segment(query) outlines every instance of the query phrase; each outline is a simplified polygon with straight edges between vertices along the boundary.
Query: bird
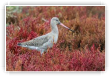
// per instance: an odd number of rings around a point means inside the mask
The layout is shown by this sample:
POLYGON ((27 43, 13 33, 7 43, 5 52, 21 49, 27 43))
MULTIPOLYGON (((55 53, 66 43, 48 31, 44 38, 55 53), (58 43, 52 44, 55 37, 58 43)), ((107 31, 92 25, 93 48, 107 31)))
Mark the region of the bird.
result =
POLYGON ((59 18, 55 17, 53 17, 50 22, 51 30, 52 31, 46 34, 35 38, 31 40, 20 43, 18 43, 18 46, 24 47, 35 50, 40 51, 41 55, 45 52, 46 52, 48 48, 52 48, 54 43, 56 44, 58 40, 58 37, 59 33, 57 25, 60 25, 68 29, 73 32, 75 31, 73 30, 72 30, 66 26, 62 23, 60 22, 59 18))

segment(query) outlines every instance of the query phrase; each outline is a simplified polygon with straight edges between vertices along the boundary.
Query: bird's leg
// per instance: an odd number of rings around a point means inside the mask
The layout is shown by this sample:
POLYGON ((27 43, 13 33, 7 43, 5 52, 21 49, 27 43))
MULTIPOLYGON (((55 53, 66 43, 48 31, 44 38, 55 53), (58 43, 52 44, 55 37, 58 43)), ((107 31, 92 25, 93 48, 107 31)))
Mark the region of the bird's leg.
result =
POLYGON ((42 53, 43 54, 45 50, 41 50, 40 52, 42 57, 42 53))

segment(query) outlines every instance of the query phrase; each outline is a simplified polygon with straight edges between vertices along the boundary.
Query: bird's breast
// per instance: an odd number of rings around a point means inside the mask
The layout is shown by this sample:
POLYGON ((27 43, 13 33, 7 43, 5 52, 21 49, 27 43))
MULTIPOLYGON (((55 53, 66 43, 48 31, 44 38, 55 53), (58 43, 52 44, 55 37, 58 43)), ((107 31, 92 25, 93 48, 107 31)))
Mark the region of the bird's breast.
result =
POLYGON ((56 35, 55 33, 53 36, 53 42, 56 43, 57 43, 58 37, 57 33, 56 35))

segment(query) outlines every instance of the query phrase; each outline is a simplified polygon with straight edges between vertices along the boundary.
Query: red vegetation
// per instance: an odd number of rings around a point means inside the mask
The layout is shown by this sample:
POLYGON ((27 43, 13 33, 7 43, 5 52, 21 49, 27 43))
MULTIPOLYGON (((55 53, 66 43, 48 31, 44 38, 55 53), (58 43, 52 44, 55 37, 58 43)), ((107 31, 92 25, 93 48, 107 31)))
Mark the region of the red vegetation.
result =
POLYGON ((66 6, 62 7, 46 7, 42 6, 44 7, 23 7, 21 13, 14 13, 17 17, 17 22, 19 23, 11 23, 10 25, 6 27, 6 70, 9 71, 104 71, 105 69, 105 7, 101 6, 96 7, 84 6, 74 6, 70 7, 66 6), (17 46, 17 43, 20 42, 28 41, 29 40, 47 33, 51 31, 49 22, 46 22, 42 21, 42 18, 49 20, 53 17, 57 16, 63 24, 76 31, 73 33, 70 31, 58 25, 59 31, 59 38, 57 44, 56 44, 50 49, 41 56, 39 52, 35 50, 31 50, 26 48, 24 48, 17 46))

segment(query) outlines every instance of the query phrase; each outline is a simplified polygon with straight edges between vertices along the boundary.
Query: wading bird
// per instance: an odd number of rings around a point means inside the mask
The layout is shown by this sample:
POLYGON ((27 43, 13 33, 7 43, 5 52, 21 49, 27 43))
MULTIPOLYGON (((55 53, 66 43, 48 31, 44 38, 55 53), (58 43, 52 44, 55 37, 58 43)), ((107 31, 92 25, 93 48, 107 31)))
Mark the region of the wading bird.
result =
POLYGON ((53 47, 53 44, 56 43, 57 43, 58 37, 59 32, 58 29, 57 25, 60 25, 72 31, 73 32, 75 32, 60 22, 58 18, 57 17, 53 17, 51 20, 50 24, 51 26, 51 32, 49 33, 38 37, 28 41, 20 43, 18 43, 18 46, 25 47, 30 49, 34 49, 38 51, 40 51, 40 52, 42 56, 42 52, 43 54, 46 50, 47 52, 47 49, 53 47))

